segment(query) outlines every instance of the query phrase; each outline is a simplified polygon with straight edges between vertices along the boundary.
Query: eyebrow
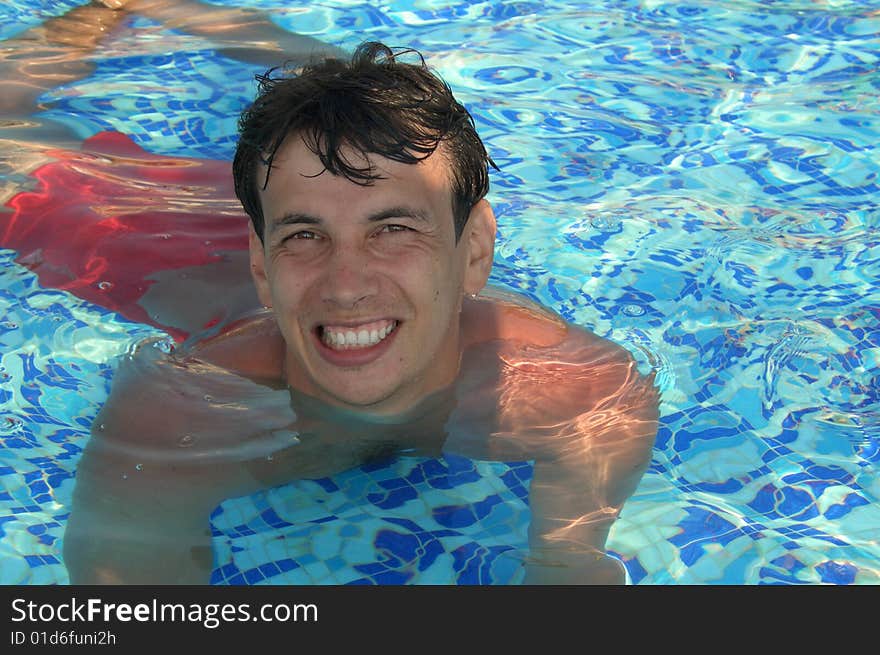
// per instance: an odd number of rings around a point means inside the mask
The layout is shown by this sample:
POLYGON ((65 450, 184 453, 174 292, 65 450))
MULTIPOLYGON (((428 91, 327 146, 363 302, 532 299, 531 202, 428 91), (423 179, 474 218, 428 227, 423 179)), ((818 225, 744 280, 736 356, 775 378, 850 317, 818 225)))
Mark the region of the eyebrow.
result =
MULTIPOLYGON (((402 218, 406 217, 411 218, 424 222, 429 222, 429 214, 423 210, 411 207, 401 206, 397 206, 381 210, 366 217, 367 222, 376 222, 391 218, 402 218)), ((304 224, 311 225, 320 225, 325 221, 320 217, 300 212, 290 212, 272 221, 273 227, 288 225, 304 224)))

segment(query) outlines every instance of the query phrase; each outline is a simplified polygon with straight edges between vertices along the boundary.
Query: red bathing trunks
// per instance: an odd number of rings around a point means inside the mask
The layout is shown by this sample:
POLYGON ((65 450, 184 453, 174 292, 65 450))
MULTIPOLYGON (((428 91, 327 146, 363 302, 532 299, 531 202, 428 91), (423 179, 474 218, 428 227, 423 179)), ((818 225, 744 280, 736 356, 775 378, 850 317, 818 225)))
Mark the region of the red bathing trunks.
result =
MULTIPOLYGON (((83 299, 116 312, 133 321, 159 326, 180 340, 189 335, 180 326, 164 322, 155 314, 151 315, 139 301, 159 279, 173 279, 158 273, 208 264, 221 264, 230 254, 247 250, 247 219, 234 195, 230 162, 152 155, 118 132, 102 132, 86 140, 79 151, 53 150, 46 153, 55 159, 30 173, 37 181, 34 189, 20 193, 6 203, 13 213, 0 213, 0 246, 18 251, 16 261, 34 272, 42 286, 65 290, 83 299)), ((223 298, 198 298, 192 302, 215 302, 217 310, 209 312, 218 322, 224 315, 223 298)), ((240 283, 250 285, 245 269, 240 283)), ((240 269, 241 256, 235 265, 240 269)))

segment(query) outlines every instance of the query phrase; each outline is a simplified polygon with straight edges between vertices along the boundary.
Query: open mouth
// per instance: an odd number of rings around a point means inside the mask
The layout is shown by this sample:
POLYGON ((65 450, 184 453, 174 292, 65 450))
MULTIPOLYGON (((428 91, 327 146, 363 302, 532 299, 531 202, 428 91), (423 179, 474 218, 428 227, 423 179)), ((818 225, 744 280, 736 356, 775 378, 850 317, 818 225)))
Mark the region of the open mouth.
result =
POLYGON ((331 350, 336 351, 365 350, 376 346, 392 335, 399 325, 397 320, 384 319, 354 326, 344 326, 322 325, 318 326, 317 333, 319 339, 323 345, 331 350))

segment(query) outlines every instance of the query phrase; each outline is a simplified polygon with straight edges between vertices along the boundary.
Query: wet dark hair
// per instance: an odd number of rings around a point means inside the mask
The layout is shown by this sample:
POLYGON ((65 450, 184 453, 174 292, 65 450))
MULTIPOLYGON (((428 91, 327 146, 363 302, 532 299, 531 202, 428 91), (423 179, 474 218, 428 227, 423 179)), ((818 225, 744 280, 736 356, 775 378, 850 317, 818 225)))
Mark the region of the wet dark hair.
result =
POLYGON ((363 156, 372 154, 412 165, 430 156, 441 145, 449 164, 456 243, 460 237, 473 206, 489 192, 488 165, 497 169, 476 132, 472 116, 454 97, 448 85, 427 67, 421 54, 411 49, 393 49, 379 42, 364 42, 357 48, 349 62, 332 57, 305 65, 297 74, 276 75, 277 67, 255 77, 260 84, 255 101, 239 118, 239 139, 233 164, 234 189, 261 240, 264 235, 264 218, 257 188, 260 163, 267 167, 265 178, 258 183, 265 190, 276 154, 287 136, 298 133, 328 172, 366 186, 383 177, 368 166, 356 167, 341 154, 341 147, 350 147, 363 156), (415 55, 419 63, 399 62, 402 55, 415 55))

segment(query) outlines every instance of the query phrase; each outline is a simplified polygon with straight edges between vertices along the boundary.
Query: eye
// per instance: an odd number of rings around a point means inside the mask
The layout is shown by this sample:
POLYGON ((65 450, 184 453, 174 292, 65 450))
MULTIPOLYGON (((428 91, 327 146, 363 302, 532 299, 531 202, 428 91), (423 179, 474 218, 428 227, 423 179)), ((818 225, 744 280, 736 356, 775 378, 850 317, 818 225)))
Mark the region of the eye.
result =
POLYGON ((314 240, 319 238, 319 235, 309 230, 302 230, 286 236, 282 239, 282 243, 292 239, 295 240, 314 240))
POLYGON ((411 228, 407 226, 398 224, 384 224, 379 231, 381 233, 398 233, 402 232, 411 231, 411 228))

